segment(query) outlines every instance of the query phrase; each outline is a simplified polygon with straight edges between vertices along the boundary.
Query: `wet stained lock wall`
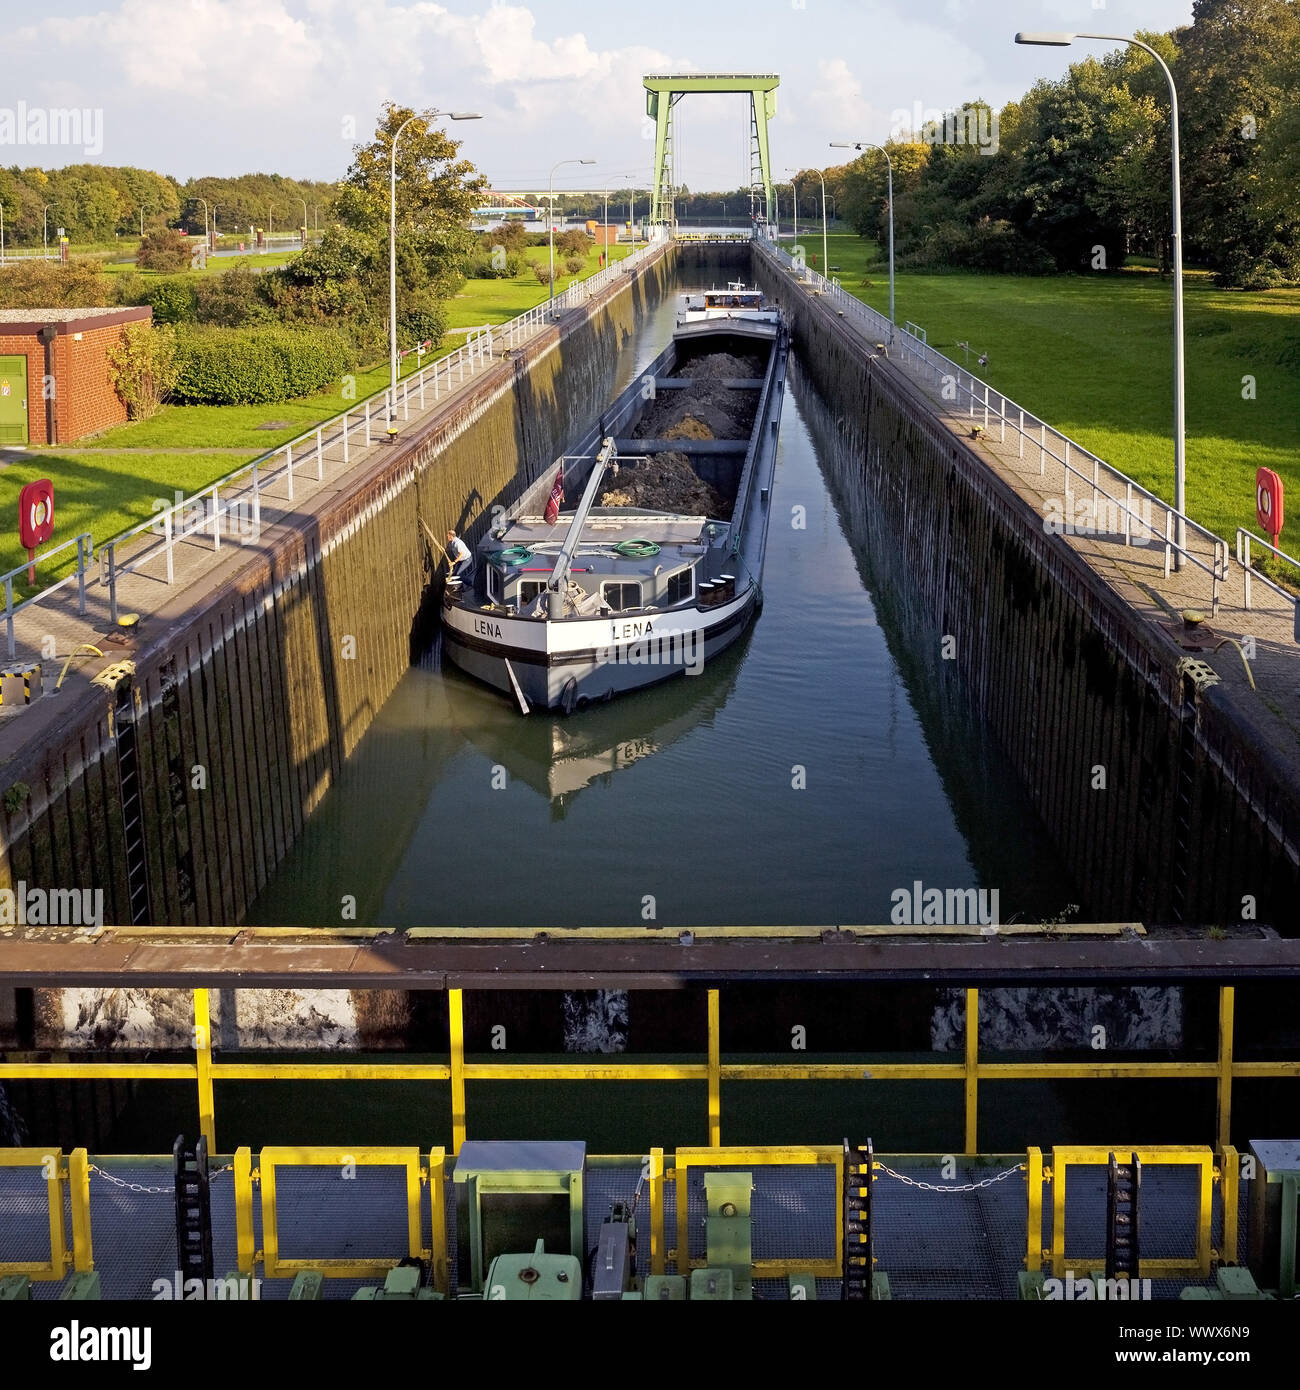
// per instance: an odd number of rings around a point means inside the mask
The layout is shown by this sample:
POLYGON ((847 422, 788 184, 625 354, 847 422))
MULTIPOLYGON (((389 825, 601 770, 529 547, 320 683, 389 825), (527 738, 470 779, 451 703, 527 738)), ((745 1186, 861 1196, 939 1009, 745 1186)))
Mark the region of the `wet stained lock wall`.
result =
POLYGON ((760 261, 759 281, 788 310, 801 368, 824 402, 825 427, 838 443, 829 452, 847 527, 875 558, 882 590, 912 637, 913 658, 935 687, 955 686, 955 698, 1004 749, 1096 920, 1199 924, 1241 922, 1245 900, 1252 900, 1256 919, 1292 936, 1300 926, 1300 803, 1291 771, 1247 718, 1214 688, 1200 692, 1176 669, 1180 653, 1116 595, 1061 538, 1045 534, 1039 516, 995 475, 982 456, 937 421, 930 403, 891 363, 875 355, 830 309, 760 261), (1098 767, 1105 770, 1105 789, 1094 785, 1098 767))

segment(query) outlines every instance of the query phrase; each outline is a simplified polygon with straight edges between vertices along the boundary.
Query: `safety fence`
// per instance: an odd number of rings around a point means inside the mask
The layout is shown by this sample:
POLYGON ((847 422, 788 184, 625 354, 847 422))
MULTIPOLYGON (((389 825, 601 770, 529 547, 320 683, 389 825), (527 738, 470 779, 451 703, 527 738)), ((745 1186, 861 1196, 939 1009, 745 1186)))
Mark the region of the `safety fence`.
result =
POLYGON ((848 292, 836 279, 829 280, 764 239, 755 239, 756 253, 821 297, 870 343, 913 368, 939 399, 972 422, 972 434, 1006 442, 1010 430, 1018 458, 1031 471, 1036 453, 1039 487, 1049 495, 1043 523, 1058 533, 1122 542, 1126 547, 1154 545, 1163 548, 1164 576, 1187 563, 1204 572, 1210 580, 1213 613, 1217 615, 1222 581, 1228 577, 1229 547, 1225 540, 1181 514, 1158 496, 928 344, 923 333, 910 323, 903 330, 848 292))
MULTIPOLYGON (((1215 1134, 1220 1152, 1230 1143, 1233 1082, 1239 1080, 1300 1079, 1300 1059, 1242 1060, 1234 1056, 1235 986, 1218 988, 1218 1033, 1216 1057, 1199 1060, 1115 1059, 1099 1053, 1093 1060, 995 1061, 980 1059, 978 988, 965 989, 964 1045, 952 1060, 939 1053, 925 1061, 859 1060, 782 1062, 722 1059, 720 990, 705 990, 706 1055, 698 1060, 640 1061, 604 1056, 597 1060, 466 1060, 463 990, 448 988, 448 1061, 354 1060, 222 1062, 213 1048, 208 990, 193 990, 193 1060, 184 1061, 0 1059, 0 1079, 186 1081, 196 1083, 199 1127, 211 1153, 217 1151, 214 1085, 217 1081, 449 1082, 452 1150, 458 1152, 467 1135, 467 1087, 487 1083, 643 1082, 704 1083, 707 1089, 707 1136, 712 1148, 722 1143, 722 1089, 724 1083, 925 1081, 962 1086, 964 1121, 960 1153, 978 1153, 979 1087, 991 1082, 1142 1079, 1176 1082, 1213 1081, 1216 1094, 1215 1134)), ((493 929, 477 929, 474 934, 491 936, 493 929)), ((799 935, 798 927, 780 930, 799 935)))
MULTIPOLYGON (((873 1154, 866 1220, 848 1216, 846 1185, 857 1195, 865 1179, 858 1163, 846 1173, 846 1145, 660 1148, 638 1155, 589 1156, 573 1198, 575 1237, 589 1250, 615 1202, 631 1211, 641 1230, 642 1274, 686 1273, 706 1266, 705 1175, 743 1172, 751 1177, 752 1273, 756 1286, 801 1275, 816 1280, 822 1296, 838 1294, 847 1243, 862 1240, 899 1298, 1016 1298, 1021 1272, 1057 1277, 1099 1269, 1104 1264, 1106 1168, 1113 1154, 1126 1163, 1134 1152, 1142 1164, 1142 1277, 1160 1282, 1160 1296, 1177 1296, 1179 1283, 1208 1280, 1218 1265, 1237 1263, 1247 1186, 1237 1151, 1175 1146, 1067 1146, 1008 1155, 873 1154)), ((453 1156, 443 1149, 411 1146, 264 1147, 217 1158, 209 1174, 211 1241, 215 1276, 235 1274, 264 1288, 263 1297, 286 1297, 294 1277, 311 1271, 338 1283, 344 1295, 407 1260, 422 1260, 439 1292, 456 1292, 458 1260, 453 1156)), ((90 1156, 85 1149, 0 1149, 0 1275, 24 1274, 47 1289, 72 1273, 100 1272, 104 1297, 193 1297, 179 1286, 174 1165, 171 1156, 90 1156)), ((229 1281, 219 1297, 248 1297, 247 1285, 229 1281)))
POLYGON ((167 585, 175 581, 175 545, 192 537, 210 540, 212 552, 219 552, 223 536, 247 544, 260 536, 262 498, 270 486, 283 482, 286 499, 295 501, 295 480, 324 481, 327 468, 348 468, 355 449, 396 433, 397 421, 408 422, 413 408, 421 412, 492 365, 497 348, 513 349, 558 317, 598 296, 663 252, 666 242, 653 241, 511 320, 470 333, 461 346, 400 378, 394 393, 391 383, 300 434, 236 468, 191 495, 178 497, 171 505, 156 505, 150 518, 113 536, 98 547, 98 573, 94 571, 95 547, 89 533, 34 557, 38 567, 75 543, 78 554, 76 571, 15 605, 11 581, 28 567, 23 565, 4 576, 9 657, 15 656, 14 617, 25 609, 48 602, 66 583, 78 583, 82 613, 87 579, 107 589, 111 622, 118 623, 118 581, 125 575, 157 562, 167 585))

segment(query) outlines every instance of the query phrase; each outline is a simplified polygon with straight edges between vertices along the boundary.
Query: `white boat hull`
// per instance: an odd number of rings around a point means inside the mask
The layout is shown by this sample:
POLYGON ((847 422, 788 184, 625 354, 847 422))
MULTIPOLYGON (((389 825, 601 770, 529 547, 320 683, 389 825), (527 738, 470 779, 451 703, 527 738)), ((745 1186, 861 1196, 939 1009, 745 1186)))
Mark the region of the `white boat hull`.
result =
POLYGON ((739 637, 755 611, 759 591, 752 585, 733 599, 705 608, 686 608, 657 613, 567 619, 559 622, 515 617, 454 607, 444 610, 444 651, 452 662, 470 674, 513 696, 507 661, 530 707, 570 709, 684 674, 699 674, 705 664, 739 637))

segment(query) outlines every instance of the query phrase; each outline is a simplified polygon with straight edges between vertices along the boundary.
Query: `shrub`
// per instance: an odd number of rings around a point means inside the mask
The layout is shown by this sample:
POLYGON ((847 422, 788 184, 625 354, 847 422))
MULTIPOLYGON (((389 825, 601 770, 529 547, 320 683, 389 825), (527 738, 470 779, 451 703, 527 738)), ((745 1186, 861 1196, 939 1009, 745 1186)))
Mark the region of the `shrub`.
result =
POLYGON ((179 229, 165 228, 145 233, 135 258, 140 267, 161 272, 175 272, 189 268, 191 255, 189 239, 179 229))
POLYGON ((465 264, 465 275, 471 279, 515 278, 522 268, 522 257, 514 253, 501 254, 495 247, 487 253, 481 252, 470 257, 465 264))
POLYGON ((529 233, 521 220, 511 220, 502 223, 482 234, 480 241, 481 248, 489 252, 494 245, 502 245, 509 251, 519 251, 529 244, 529 233))
POLYGON ((569 275, 576 275, 584 269, 586 263, 585 258, 574 256, 569 256, 564 263, 564 268, 569 275))
POLYGON ((335 380, 349 365, 349 352, 343 336, 330 330, 297 331, 275 327, 228 329, 199 328, 190 330, 178 342, 174 398, 188 403, 223 404, 246 404, 282 401, 315 392, 335 380))
POLYGON ((240 264, 225 272, 212 275, 195 281, 195 318, 200 323, 226 327, 242 327, 252 323, 269 321, 272 316, 270 307, 259 288, 259 277, 248 266, 240 264))
POLYGON ((539 283, 546 285, 552 282, 552 276, 551 269, 547 261, 540 261, 533 263, 532 269, 539 283))
POLYGON ((407 304, 399 317, 398 330, 399 344, 408 346, 415 343, 430 340, 437 346, 446 329, 446 313, 444 305, 431 294, 422 296, 417 294, 407 304))
POLYGON ((157 279, 147 284, 144 291, 144 299, 153 309, 155 322, 172 325, 194 321, 196 306, 196 293, 193 284, 188 278, 176 276, 157 279))
POLYGON ((103 274, 98 261, 75 261, 65 264, 56 261, 24 260, 5 266, 0 272, 0 307, 10 308, 49 307, 106 307, 112 302, 113 287, 108 276, 103 274))
POLYGON ((116 392, 125 405, 131 420, 146 419, 154 415, 171 393, 176 377, 176 342, 174 330, 166 326, 154 327, 142 321, 124 324, 120 339, 107 350, 110 380, 116 392))
POLYGON ((113 303, 119 305, 141 305, 147 303, 148 282, 137 271, 123 271, 112 276, 111 291, 113 303))
POLYGON ((569 255, 580 256, 585 259, 592 245, 592 240, 583 228, 572 228, 556 236, 555 243, 557 252, 563 252, 569 255))

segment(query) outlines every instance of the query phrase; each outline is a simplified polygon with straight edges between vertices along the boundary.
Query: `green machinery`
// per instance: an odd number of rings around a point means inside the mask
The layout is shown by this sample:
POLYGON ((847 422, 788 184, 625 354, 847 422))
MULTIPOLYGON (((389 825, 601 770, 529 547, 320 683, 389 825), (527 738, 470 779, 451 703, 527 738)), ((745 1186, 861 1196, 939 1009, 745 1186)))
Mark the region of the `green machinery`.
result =
POLYGON ((780 78, 774 74, 725 74, 662 74, 645 76, 642 81, 647 91, 647 114, 655 123, 655 161, 651 211, 651 223, 673 223, 674 173, 672 115, 674 106, 683 96, 691 93, 744 94, 750 97, 751 127, 751 190, 762 199, 762 214, 770 225, 774 219, 774 198, 767 122, 776 116, 776 92, 780 78))

